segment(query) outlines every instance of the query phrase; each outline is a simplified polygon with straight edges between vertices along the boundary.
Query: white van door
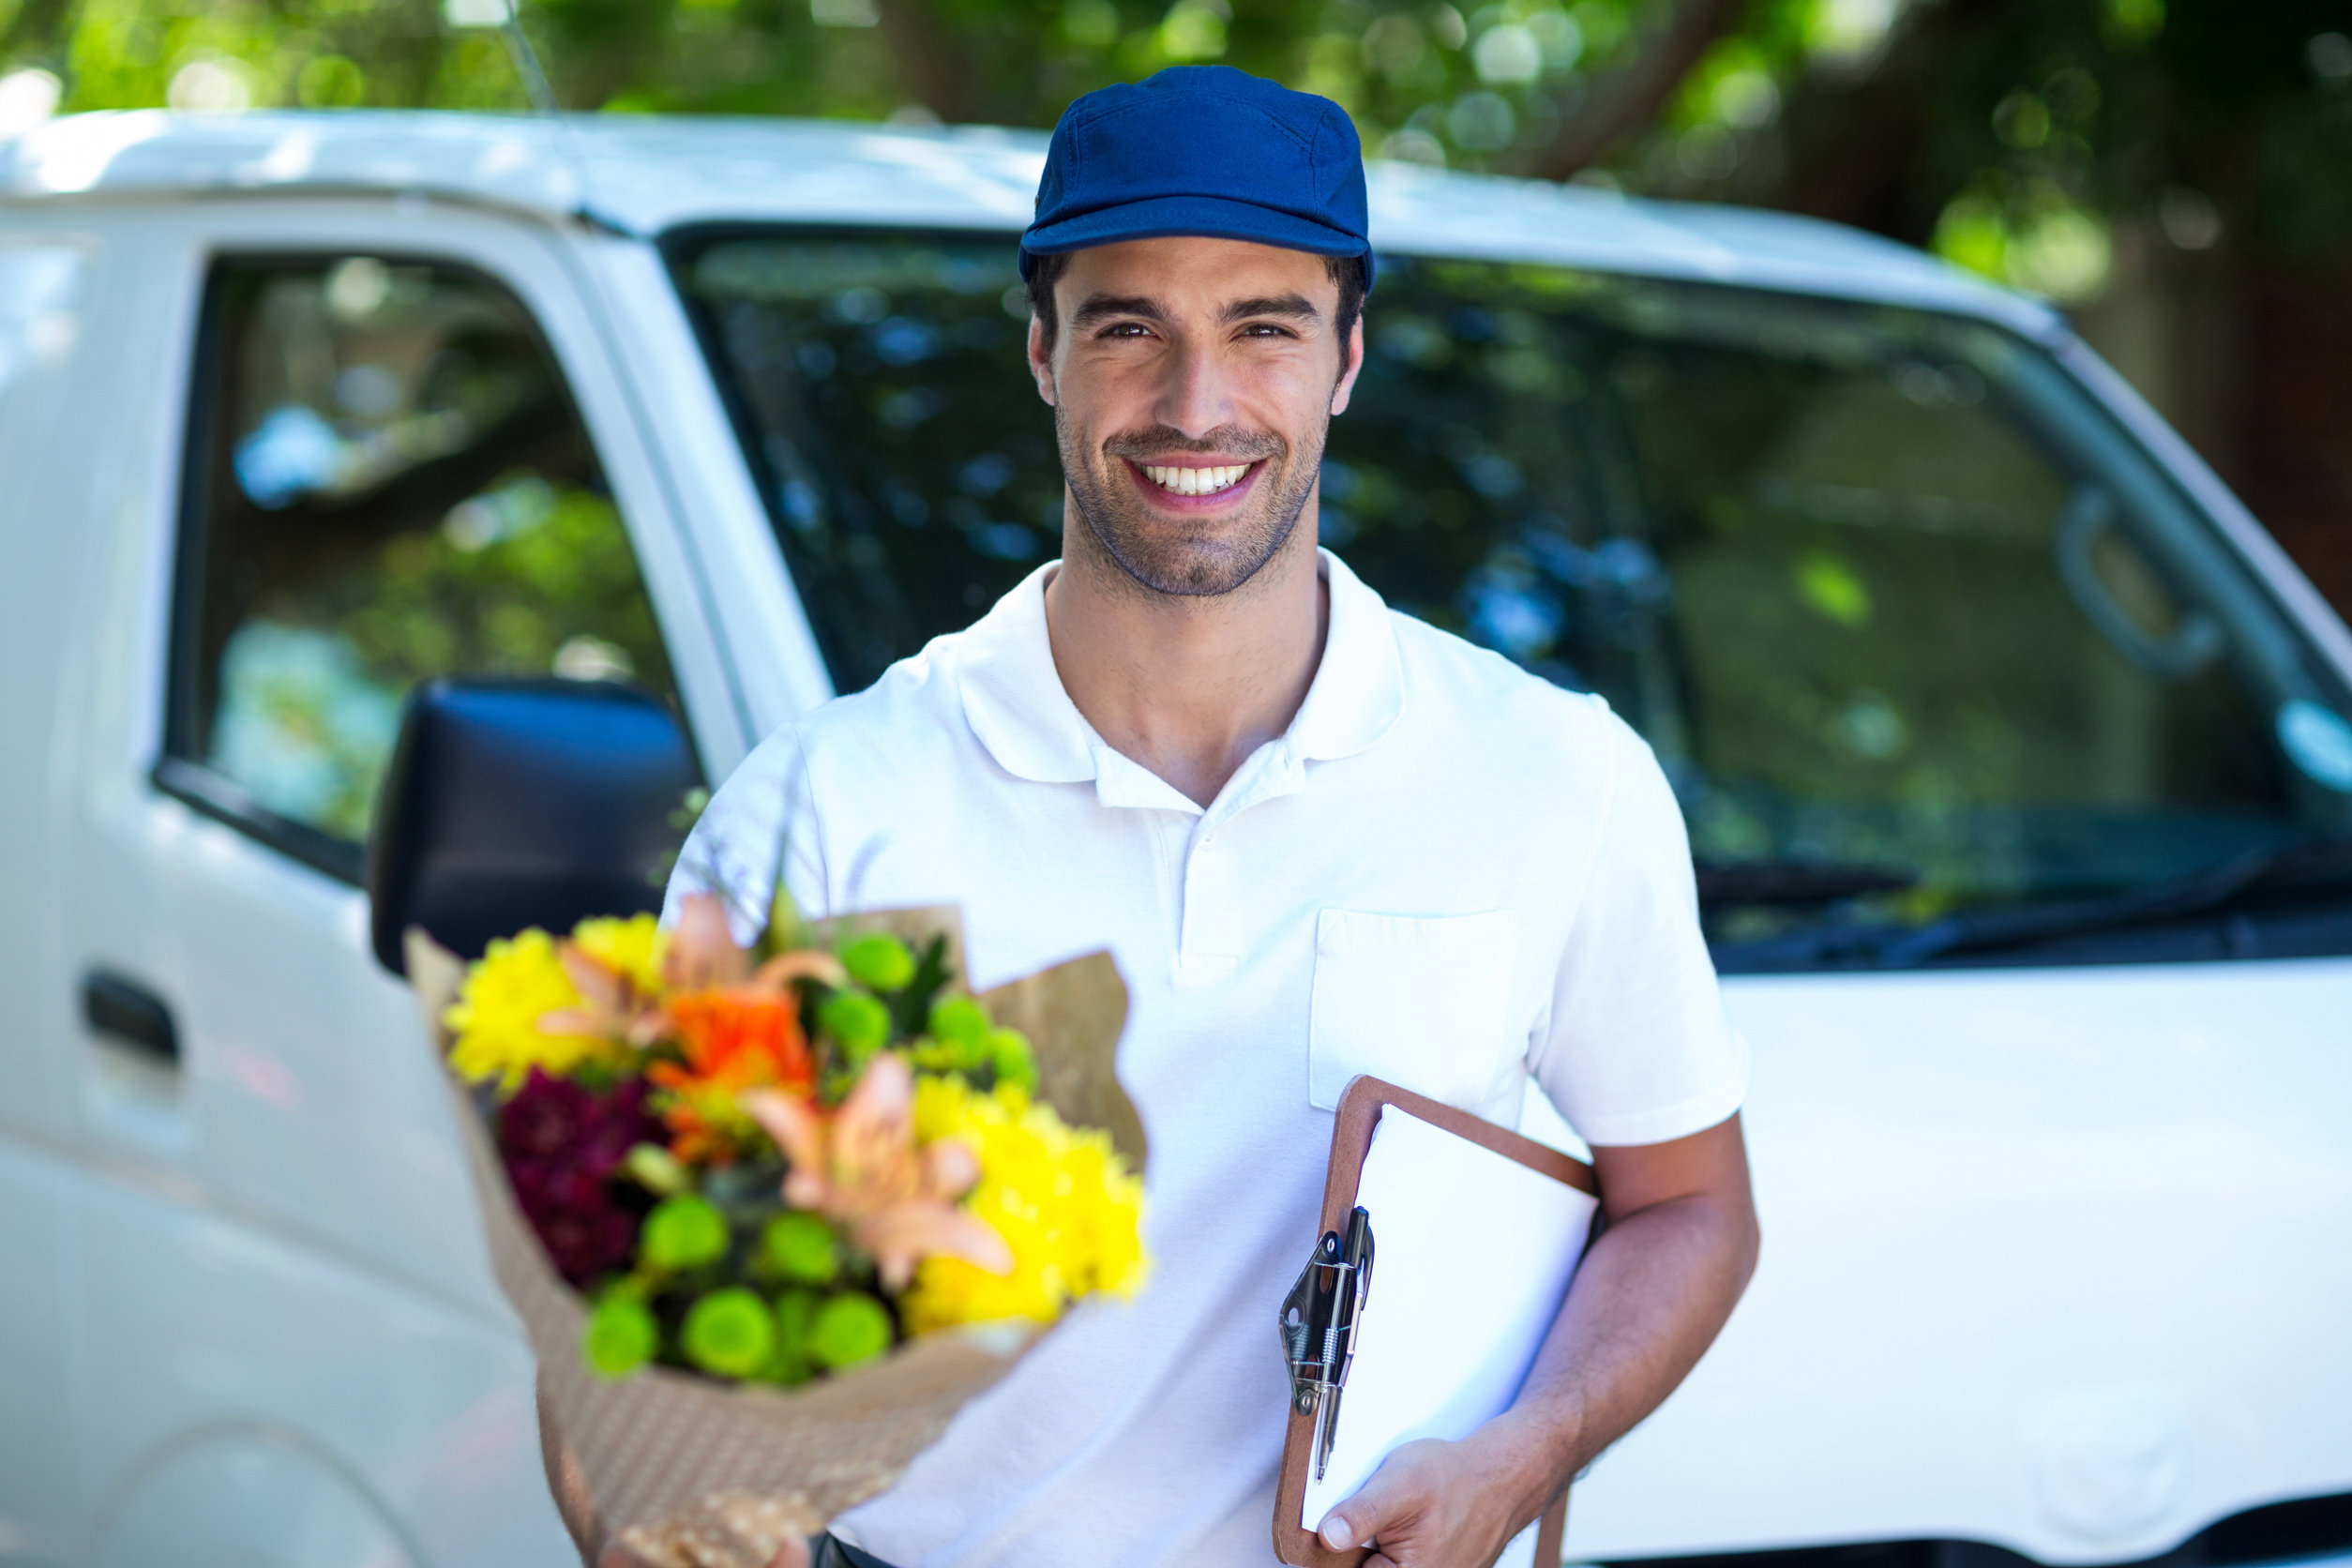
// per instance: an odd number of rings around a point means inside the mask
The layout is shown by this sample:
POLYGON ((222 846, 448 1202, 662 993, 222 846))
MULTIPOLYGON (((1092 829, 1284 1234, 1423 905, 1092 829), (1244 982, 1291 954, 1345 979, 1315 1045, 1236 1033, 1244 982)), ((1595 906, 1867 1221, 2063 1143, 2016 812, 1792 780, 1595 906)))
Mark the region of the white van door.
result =
POLYGON ((74 639, 75 585, 85 552, 77 531, 54 526, 78 496, 77 475, 50 457, 70 447, 105 415, 105 371, 121 342, 86 310, 91 271, 104 251, 85 225, 44 223, 14 213, 0 222, 0 1560, 29 1564, 64 1563, 75 1541, 84 1505, 70 1446, 59 1440, 72 1405, 67 1357, 71 1318, 72 1106, 65 1064, 54 1046, 81 1032, 72 989, 54 985, 53 891, 62 883, 46 760, 74 639))
POLYGON ((85 1180, 78 1282, 96 1353, 72 1364, 80 1461, 97 1492, 97 1561, 189 1561, 190 1542, 235 1561, 552 1564, 571 1558, 540 1478, 529 1358, 486 1275, 444 1093, 407 991, 370 957, 360 852, 407 685, 444 671, 505 671, 635 681, 676 701, 712 766, 730 766, 745 744, 691 572, 555 234, 421 203, 198 205, 125 221, 119 241, 144 262, 107 300, 148 347, 93 467, 104 477, 87 516, 106 536, 105 585, 85 623, 92 651, 55 782, 71 863, 62 897, 69 958, 53 984, 102 975, 132 1015, 166 1021, 175 1043, 125 1072, 77 1036, 55 1042, 70 1079, 85 1180))

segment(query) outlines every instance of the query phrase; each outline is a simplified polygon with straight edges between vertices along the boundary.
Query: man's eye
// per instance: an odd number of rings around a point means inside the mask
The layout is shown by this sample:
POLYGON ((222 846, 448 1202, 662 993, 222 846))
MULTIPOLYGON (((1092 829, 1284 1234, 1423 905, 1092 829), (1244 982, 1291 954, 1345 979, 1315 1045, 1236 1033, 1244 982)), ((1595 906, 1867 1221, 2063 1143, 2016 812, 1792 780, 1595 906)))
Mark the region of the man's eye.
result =
POLYGON ((1149 328, 1139 323, 1122 323, 1113 324, 1106 328, 1103 335, 1107 337, 1134 337, 1148 336, 1149 328))
POLYGON ((1274 323, 1257 323, 1245 325, 1243 330, 1244 336, 1288 338, 1294 335, 1289 329, 1274 323))

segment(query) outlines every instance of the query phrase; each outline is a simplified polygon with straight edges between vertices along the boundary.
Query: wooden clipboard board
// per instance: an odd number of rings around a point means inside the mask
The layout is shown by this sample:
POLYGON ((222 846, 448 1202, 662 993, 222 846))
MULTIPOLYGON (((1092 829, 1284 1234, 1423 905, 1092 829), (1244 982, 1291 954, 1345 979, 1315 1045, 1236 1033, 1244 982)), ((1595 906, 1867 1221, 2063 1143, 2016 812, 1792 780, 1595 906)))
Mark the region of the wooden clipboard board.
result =
MULTIPOLYGON (((1597 1199, 1599 1194, 1593 1167, 1521 1135, 1377 1078, 1360 1075, 1345 1090, 1337 1110, 1318 1234, 1344 1229, 1356 1200, 1362 1169, 1382 1110, 1392 1106, 1443 1130, 1495 1152, 1597 1199)), ((1315 1429, 1313 1415, 1289 1413, 1272 1528, 1277 1560, 1295 1568, 1358 1568, 1372 1553, 1363 1547, 1335 1552, 1299 1521, 1306 1495, 1315 1429)), ((1534 1568, 1557 1568, 1562 1548, 1568 1498, 1565 1490, 1538 1521, 1534 1568)))

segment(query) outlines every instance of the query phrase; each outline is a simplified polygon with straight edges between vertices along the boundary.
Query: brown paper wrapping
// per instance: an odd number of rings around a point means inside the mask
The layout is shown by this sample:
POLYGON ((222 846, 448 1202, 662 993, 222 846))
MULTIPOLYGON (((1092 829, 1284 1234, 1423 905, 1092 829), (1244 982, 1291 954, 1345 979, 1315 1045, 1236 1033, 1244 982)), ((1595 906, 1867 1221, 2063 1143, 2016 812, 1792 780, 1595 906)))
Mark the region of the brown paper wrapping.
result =
MULTIPOLYGON (((1032 1324, 989 1325, 924 1335, 871 1364, 792 1389, 736 1388, 666 1366, 649 1366, 618 1380, 589 1370, 580 1349, 586 1306, 553 1270, 514 1200, 490 1135, 467 1090, 449 1081, 494 1275, 521 1320, 538 1362, 542 1409, 576 1454, 607 1532, 656 1568, 761 1568, 791 1537, 810 1535, 835 1516, 889 1487, 965 1404, 997 1381, 1040 1335, 1032 1324)), ((1114 1075, 1115 1053, 1127 1008, 1126 988, 1108 954, 1097 952, 981 994, 994 1019, 1029 1036, 1039 1075, 1038 1096, 1072 1124, 1104 1128, 1139 1173, 1147 1152, 1140 1120, 1114 1075)), ((406 937, 408 972, 440 1060, 450 1043, 442 1020, 463 978, 464 963, 413 928, 406 937)), ((944 931, 951 972, 962 974, 960 920, 951 908, 882 912, 812 926, 812 940, 829 945, 845 933, 889 929, 917 943, 944 931)))

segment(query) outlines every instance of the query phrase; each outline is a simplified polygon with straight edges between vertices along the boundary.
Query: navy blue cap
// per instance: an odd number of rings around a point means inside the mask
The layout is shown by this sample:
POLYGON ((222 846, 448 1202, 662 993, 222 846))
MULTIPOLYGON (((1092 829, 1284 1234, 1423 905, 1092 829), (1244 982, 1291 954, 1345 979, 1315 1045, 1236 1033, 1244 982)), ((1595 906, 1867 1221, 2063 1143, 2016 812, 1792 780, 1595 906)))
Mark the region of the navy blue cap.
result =
POLYGON ((1228 67, 1173 67, 1137 83, 1120 83, 1081 96, 1063 113, 1052 134, 1032 225, 1021 238, 1020 271, 1028 279, 1035 257, 1145 237, 1200 235, 1245 240, 1327 256, 1362 256, 1367 290, 1372 282, 1365 182, 1358 136, 1346 112, 1325 98, 1294 91, 1228 67))

